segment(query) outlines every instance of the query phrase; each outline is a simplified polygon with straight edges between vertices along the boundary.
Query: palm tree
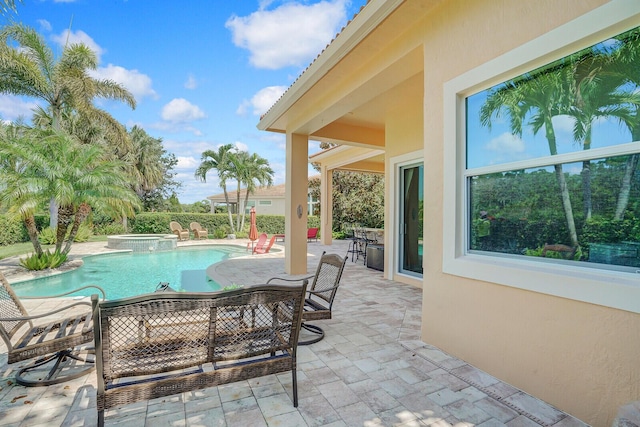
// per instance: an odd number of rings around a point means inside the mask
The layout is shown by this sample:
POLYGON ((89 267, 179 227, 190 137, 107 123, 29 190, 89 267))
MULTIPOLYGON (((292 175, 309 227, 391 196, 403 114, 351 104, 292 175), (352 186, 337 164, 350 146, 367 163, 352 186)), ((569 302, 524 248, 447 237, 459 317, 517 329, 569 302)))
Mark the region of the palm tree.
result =
MULTIPOLYGON (((233 156, 237 157, 241 166, 238 171, 239 173, 239 181, 246 187, 245 198, 243 206, 247 206, 249 195, 255 192, 258 185, 270 187, 273 183, 274 170, 270 167, 268 160, 255 153, 251 154, 244 152, 239 152, 233 156)), ((242 209, 242 219, 239 226, 240 231, 244 228, 246 209, 242 209)))
POLYGON ((33 212, 47 200, 53 199, 60 207, 56 230, 56 251, 65 254, 69 252, 74 238, 80 226, 86 219, 93 207, 99 207, 102 211, 121 215, 125 214, 133 215, 133 208, 139 204, 137 197, 128 187, 123 163, 116 160, 105 160, 103 150, 97 145, 79 144, 66 134, 49 130, 45 131, 37 130, 25 130, 22 138, 3 138, 0 142, 0 152, 3 159, 11 159, 12 164, 20 166, 3 169, 6 179, 6 185, 2 193, 3 200, 7 201, 11 211, 19 214, 25 223, 35 251, 38 256, 42 254, 33 219, 33 212), (66 238, 66 247, 62 248, 66 238))
POLYGON ((235 231, 232 217, 230 204, 226 186, 226 182, 229 177, 229 158, 235 148, 232 144, 228 144, 218 147, 217 151, 211 150, 207 150, 202 153, 201 162, 195 172, 195 177, 199 179, 203 182, 206 182, 206 176, 209 171, 214 170, 218 171, 219 183, 220 187, 223 189, 231 231, 235 231))
MULTIPOLYGON (((97 69, 97 58, 95 53, 84 44, 75 44, 65 46, 60 57, 56 59, 53 52, 40 35, 34 29, 18 24, 5 26, 0 32, 0 93, 28 96, 42 100, 46 103, 45 110, 51 114, 51 127, 56 131, 61 129, 60 123, 64 109, 71 109, 92 123, 98 123, 107 130, 108 135, 115 135, 112 143, 116 146, 126 146, 128 140, 125 129, 110 114, 93 106, 93 101, 96 97, 123 101, 133 108, 137 105, 135 99, 127 89, 115 82, 91 77, 88 71, 97 69)), ((51 223, 55 224, 56 208, 52 203, 52 214, 51 223)))
POLYGON ((47 186, 46 179, 33 168, 27 158, 33 157, 33 161, 40 161, 39 155, 32 150, 35 145, 32 138, 27 134, 22 126, 9 125, 1 126, 0 143, 0 168, 3 178, 3 182, 0 188, 0 199, 8 209, 8 214, 20 218, 24 224, 37 257, 42 257, 43 252, 38 236, 35 219, 35 213, 50 200, 44 191, 47 186))
MULTIPOLYGON (((625 83, 626 75, 615 70, 619 67, 612 58, 612 52, 608 49, 592 47, 575 55, 571 65, 573 77, 570 83, 572 92, 573 104, 566 113, 575 119, 573 132, 574 140, 580 142, 584 150, 590 150, 592 139, 592 125, 595 120, 603 118, 616 118, 623 123, 630 123, 633 119, 633 112, 640 103, 640 97, 638 93, 619 91, 619 88, 625 83)), ((590 160, 584 160, 582 173, 584 213, 586 219, 590 219, 592 214, 591 175, 591 164, 590 160)))
MULTIPOLYGON (((544 127, 550 155, 558 155, 556 137, 552 121, 553 117, 567 113, 570 103, 567 73, 567 69, 564 67, 535 74, 527 74, 516 80, 509 81, 498 87, 491 90, 480 110, 480 120, 483 126, 491 127, 491 121, 494 116, 499 117, 503 111, 509 116, 511 131, 516 135, 522 136, 525 118, 529 120, 527 124, 535 135, 544 127)), ((571 202, 565 176, 563 172, 562 164, 558 164, 553 166, 559 187, 562 203, 572 246, 578 247, 577 235, 571 202)))
POLYGON ((132 144, 132 150, 121 157, 128 165, 128 171, 131 176, 131 181, 133 189, 140 198, 146 193, 156 188, 163 181, 165 170, 162 161, 162 157, 165 153, 161 139, 157 139, 150 136, 140 127, 134 126, 129 133, 132 144))

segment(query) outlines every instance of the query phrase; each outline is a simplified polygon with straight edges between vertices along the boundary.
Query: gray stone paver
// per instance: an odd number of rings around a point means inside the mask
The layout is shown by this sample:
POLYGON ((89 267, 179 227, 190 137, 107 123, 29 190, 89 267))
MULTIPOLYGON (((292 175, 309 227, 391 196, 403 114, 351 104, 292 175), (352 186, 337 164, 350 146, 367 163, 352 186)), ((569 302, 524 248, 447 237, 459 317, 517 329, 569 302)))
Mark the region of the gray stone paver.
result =
MULTIPOLYGON (((382 273, 348 261, 334 307, 334 319, 320 321, 326 333, 324 341, 298 349, 298 408, 294 408, 291 401, 292 379, 289 372, 125 406, 106 411, 106 425, 111 426, 321 426, 325 427, 362 426, 443 427, 472 425, 522 427, 549 425, 578 427, 586 424, 468 364, 420 340, 421 289, 382 279, 382 273)), ((12 378, 19 364, 8 366, 5 351, 0 346, 0 426, 36 427, 41 425, 91 426, 96 424, 95 374, 57 386, 26 388, 14 384, 12 378)), ((234 283, 258 284, 273 276, 284 276, 283 252, 249 256, 224 261, 209 268, 207 272, 223 285, 234 283)), ((337 242, 328 247, 316 242, 308 243, 308 272, 313 275, 321 252, 345 254, 348 242, 337 242)), ((84 254, 109 252, 104 243, 74 244, 70 257, 74 266, 80 265, 84 254)), ((0 270, 12 281, 33 277, 20 268, 16 258, 0 260, 0 270)), ((29 301, 29 310, 45 310, 51 307, 51 302, 29 301)), ((234 241, 210 241, 197 244, 230 243, 234 241)), ((181 242, 180 247, 197 243, 181 242)), ((245 246, 247 241, 234 242, 245 246)))

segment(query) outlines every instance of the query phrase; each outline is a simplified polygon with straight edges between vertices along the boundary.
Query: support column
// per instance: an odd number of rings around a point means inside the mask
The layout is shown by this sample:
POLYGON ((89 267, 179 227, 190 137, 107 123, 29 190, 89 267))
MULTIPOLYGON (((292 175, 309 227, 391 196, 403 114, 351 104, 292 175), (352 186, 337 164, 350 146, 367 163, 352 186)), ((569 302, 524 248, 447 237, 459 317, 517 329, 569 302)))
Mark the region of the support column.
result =
POLYGON ((326 165, 321 165, 321 194, 320 198, 321 214, 321 242, 325 245, 332 245, 332 239, 332 181, 333 169, 328 169, 326 165))
POLYGON ((285 273, 294 275, 307 273, 307 216, 308 172, 308 136, 299 134, 287 133, 286 138, 286 179, 285 190, 286 194, 285 203, 285 273))

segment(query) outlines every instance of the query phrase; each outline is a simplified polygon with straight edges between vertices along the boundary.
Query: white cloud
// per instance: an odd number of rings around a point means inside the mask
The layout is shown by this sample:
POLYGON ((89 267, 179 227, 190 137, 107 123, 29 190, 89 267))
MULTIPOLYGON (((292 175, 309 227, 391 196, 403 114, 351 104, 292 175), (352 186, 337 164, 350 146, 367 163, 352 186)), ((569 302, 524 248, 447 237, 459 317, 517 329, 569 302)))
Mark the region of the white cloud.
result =
POLYGON ((49 32, 52 30, 52 26, 50 22, 44 19, 37 20, 41 30, 44 32, 49 32))
POLYGON ((189 122, 205 118, 206 116, 204 112, 197 106, 182 98, 175 98, 163 107, 161 114, 163 120, 176 123, 182 123, 189 122))
POLYGON ((52 40, 56 43, 61 46, 76 44, 83 44, 89 47, 93 51, 94 51, 97 57, 99 63, 101 57, 105 52, 89 35, 84 32, 80 30, 75 32, 65 29, 61 34, 52 36, 52 40))
POLYGON ((122 85, 132 93, 137 100, 147 96, 156 99, 159 97, 152 87, 152 81, 150 77, 145 74, 141 73, 137 69, 129 70, 119 66, 110 64, 106 67, 99 67, 97 70, 89 72, 93 77, 101 79, 106 79, 114 81, 122 85))
POLYGON ((176 158, 178 162, 176 166, 176 170, 193 170, 198 167, 199 163, 200 164, 198 160, 191 156, 176 156, 176 158))
POLYGON ((237 141, 232 145, 239 151, 249 152, 249 148, 247 144, 237 141))
POLYGON ((190 74, 187 79, 188 80, 184 83, 184 87, 188 89, 193 90, 197 88, 198 87, 198 83, 195 77, 191 74, 190 74))
POLYGON ((225 26, 232 31, 234 45, 250 51, 250 63, 257 68, 278 69, 289 66, 300 66, 308 64, 333 38, 346 19, 346 0, 333 0, 307 5, 297 2, 288 2, 272 10, 263 10, 270 2, 262 2, 259 10, 245 17, 233 16, 227 20, 225 26))
POLYGON ((565 115, 559 115, 552 118, 553 127, 556 132, 564 132, 572 134, 575 122, 575 118, 565 115))
POLYGON ((37 107, 37 102, 27 102, 16 96, 10 95, 0 95, 0 117, 5 120, 15 121, 17 119, 22 117, 29 121, 33 114, 33 109, 37 107))
POLYGON ((249 107, 253 107, 253 115, 260 116, 265 113, 271 108, 287 89, 287 86, 270 86, 262 89, 253 96, 250 101, 244 100, 235 112, 240 115, 245 115, 249 107))
POLYGON ((506 155, 514 153, 521 153, 525 151, 525 144, 523 140, 519 137, 510 133, 506 132, 493 139, 488 143, 486 144, 485 148, 491 151, 495 151, 506 155))

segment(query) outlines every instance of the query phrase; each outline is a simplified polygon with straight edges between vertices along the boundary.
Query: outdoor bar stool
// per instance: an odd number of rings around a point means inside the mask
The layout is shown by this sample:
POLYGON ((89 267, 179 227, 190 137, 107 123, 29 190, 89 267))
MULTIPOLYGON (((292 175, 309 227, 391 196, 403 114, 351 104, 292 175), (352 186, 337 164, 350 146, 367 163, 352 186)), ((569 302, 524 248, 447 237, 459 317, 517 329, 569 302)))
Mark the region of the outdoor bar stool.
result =
POLYGON ((359 250, 358 245, 358 238, 356 234, 356 226, 354 225, 345 224, 344 229, 345 239, 350 241, 346 257, 347 259, 351 253, 351 261, 354 262, 359 250))

